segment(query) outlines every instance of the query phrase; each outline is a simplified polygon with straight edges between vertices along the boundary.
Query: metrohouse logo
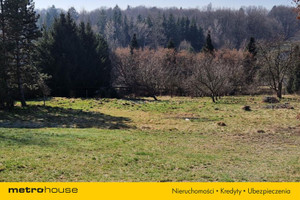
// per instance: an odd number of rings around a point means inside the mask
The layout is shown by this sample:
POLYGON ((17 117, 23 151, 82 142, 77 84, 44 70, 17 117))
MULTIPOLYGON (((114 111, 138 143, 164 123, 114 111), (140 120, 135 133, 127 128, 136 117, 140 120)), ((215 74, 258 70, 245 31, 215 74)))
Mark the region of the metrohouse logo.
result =
POLYGON ((46 187, 42 188, 35 188, 26 187, 22 188, 8 188, 8 193, 50 193, 54 194, 57 193, 71 193, 75 194, 79 192, 78 188, 54 188, 56 187, 50 188, 46 187))

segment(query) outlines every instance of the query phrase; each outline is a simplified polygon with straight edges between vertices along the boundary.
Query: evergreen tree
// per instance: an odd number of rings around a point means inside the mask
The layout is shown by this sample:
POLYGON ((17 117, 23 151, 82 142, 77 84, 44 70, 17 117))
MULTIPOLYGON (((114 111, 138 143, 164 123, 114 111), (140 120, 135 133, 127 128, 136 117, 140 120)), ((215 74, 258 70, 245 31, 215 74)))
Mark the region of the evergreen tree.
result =
POLYGON ((70 15, 74 21, 77 21, 79 18, 79 14, 74 7, 72 7, 68 9, 68 13, 70 13, 70 15))
MULTIPOLYGON (((203 47, 204 41, 204 37, 203 32, 201 28, 198 29, 198 27, 196 23, 195 19, 193 19, 187 36, 187 40, 190 41, 192 46, 195 51, 199 52, 203 47)), ((211 43, 211 38, 210 40, 210 45, 211 43)))
POLYGON ((177 24, 178 28, 179 40, 182 41, 186 39, 187 33, 185 30, 186 21, 184 17, 182 17, 179 21, 179 18, 177 24))
POLYGON ((257 51, 255 39, 252 37, 251 37, 249 42, 247 46, 247 50, 254 58, 257 54, 257 51))
POLYGON ((100 15, 99 20, 97 26, 98 24, 99 29, 99 33, 102 35, 104 35, 104 32, 107 21, 107 18, 106 11, 102 9, 100 12, 100 15))
POLYGON ((45 18, 43 24, 44 24, 46 29, 49 29, 47 28, 51 27, 55 20, 55 18, 59 17, 59 11, 53 4, 53 6, 47 9, 46 17, 45 18))
POLYGON ((101 73, 99 77, 101 86, 106 88, 110 88, 111 84, 111 73, 112 67, 109 52, 109 47, 107 41, 100 35, 98 35, 96 39, 97 39, 97 43, 96 52, 99 57, 101 63, 99 66, 101 69, 101 73))
POLYGON ((89 96, 94 93, 101 87, 109 87, 110 75, 110 63, 107 43, 105 41, 101 36, 96 36, 92 30, 89 23, 85 24, 82 22, 79 28, 79 33, 80 45, 83 49, 80 57, 82 58, 80 61, 78 70, 76 72, 75 77, 76 83, 76 88, 81 88, 84 90, 79 91, 77 96, 85 96, 83 95, 89 96))
POLYGON ((154 25, 150 16, 148 16, 146 20, 146 25, 147 23, 148 27, 152 28, 153 26, 154 25))
POLYGON ((133 54, 133 50, 136 49, 140 48, 139 47, 137 39, 136 34, 134 34, 132 39, 130 43, 130 50, 131 54, 133 54))
POLYGON ((214 51, 214 47, 212 43, 211 35, 210 31, 209 31, 206 38, 206 43, 203 49, 203 51, 207 53, 211 53, 211 55, 214 51))
POLYGON ((120 35, 122 36, 121 38, 121 42, 123 47, 129 46, 128 45, 130 41, 129 29, 128 20, 127 16, 125 14, 122 26, 122 33, 124 33, 120 35))
POLYGON ((116 5, 113 10, 113 21, 115 25, 121 25, 122 21, 122 14, 121 10, 118 5, 116 5))
POLYGON ((0 0, 0 34, 1 32, 0 39, 1 37, 0 44, 0 109, 5 108, 12 107, 13 103, 12 104, 12 99, 9 92, 8 81, 8 66, 9 60, 7 52, 7 46, 6 25, 6 19, 4 9, 4 0, 0 0))
POLYGON ((298 63, 295 68, 294 72, 295 74, 294 73, 294 78, 293 82, 292 87, 293 92, 299 92, 300 90, 300 63, 298 63))
POLYGON ((172 14, 170 14, 168 19, 167 22, 165 31, 167 39, 168 40, 172 39, 176 47, 179 43, 178 38, 178 34, 177 27, 174 15, 172 14))
POLYGON ((56 20, 51 31, 44 34, 43 38, 40 42, 39 55, 42 61, 40 66, 44 66, 44 70, 52 76, 52 78, 49 82, 49 85, 52 91, 52 95, 57 96, 72 97, 70 96, 81 97, 87 97, 92 96, 102 87, 109 87, 110 81, 110 73, 111 67, 110 63, 107 43, 102 36, 98 36, 93 32, 90 24, 80 23, 79 28, 75 23, 70 15, 61 14, 60 18, 56 20), (45 61, 45 57, 49 58, 45 61))
POLYGON ((137 17, 137 23, 143 23, 143 19, 141 15, 139 14, 137 17))
POLYGON ((40 36, 40 31, 37 26, 38 15, 37 17, 34 7, 34 4, 32 0, 6 0, 4 3, 4 11, 5 15, 7 24, 6 31, 7 37, 7 41, 9 44, 9 53, 12 57, 11 58, 8 72, 9 71, 13 74, 11 82, 17 85, 18 93, 18 97, 20 100, 22 106, 26 106, 25 95, 25 84, 29 88, 34 88, 40 75, 34 64, 33 59, 36 47, 35 42, 40 36))
POLYGON ((254 82, 254 79, 257 73, 258 69, 257 65, 256 64, 256 59, 257 51, 255 39, 252 37, 251 37, 249 42, 246 48, 246 50, 249 54, 245 57, 244 61, 244 65, 245 82, 247 85, 248 86, 254 82))
POLYGON ((296 93, 300 91, 300 49, 298 45, 297 45, 294 50, 294 54, 295 58, 294 58, 296 62, 295 61, 295 66, 293 67, 289 76, 289 79, 287 87, 287 91, 290 93, 296 93))
POLYGON ((174 43, 172 39, 170 39, 167 45, 167 48, 170 49, 175 49, 176 48, 174 43))
POLYGON ((51 43, 48 44, 49 54, 50 52, 49 62, 47 65, 43 66, 46 72, 52 76, 52 78, 49 85, 52 90, 52 94, 55 96, 64 96, 69 97, 71 93, 72 87, 72 81, 75 74, 78 68, 78 64, 80 56, 79 52, 78 52, 81 48, 77 34, 77 27, 70 15, 66 15, 62 13, 59 19, 56 19, 50 32, 52 39, 51 43))

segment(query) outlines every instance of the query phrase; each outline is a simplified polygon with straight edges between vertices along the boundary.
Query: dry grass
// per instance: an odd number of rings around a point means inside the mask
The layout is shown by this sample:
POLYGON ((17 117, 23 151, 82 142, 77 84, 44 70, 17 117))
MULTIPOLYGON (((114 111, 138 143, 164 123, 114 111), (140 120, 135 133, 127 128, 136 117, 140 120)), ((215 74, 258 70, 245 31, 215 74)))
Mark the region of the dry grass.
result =
POLYGON ((159 97, 160 101, 155 102, 150 99, 137 100, 95 99, 88 100, 56 98, 49 100, 46 108, 38 106, 43 102, 36 101, 30 102, 30 107, 25 109, 19 108, 12 112, 0 112, 0 173, 0 181, 300 181, 300 122, 297 118, 300 106, 300 99, 296 96, 285 97, 281 103, 288 103, 296 109, 265 109, 266 104, 261 102, 262 96, 256 97, 226 97, 216 104, 211 103, 209 98, 181 98, 159 97), (249 113, 241 108, 246 105, 252 106, 249 113), (227 126, 218 126, 221 121, 227 126))

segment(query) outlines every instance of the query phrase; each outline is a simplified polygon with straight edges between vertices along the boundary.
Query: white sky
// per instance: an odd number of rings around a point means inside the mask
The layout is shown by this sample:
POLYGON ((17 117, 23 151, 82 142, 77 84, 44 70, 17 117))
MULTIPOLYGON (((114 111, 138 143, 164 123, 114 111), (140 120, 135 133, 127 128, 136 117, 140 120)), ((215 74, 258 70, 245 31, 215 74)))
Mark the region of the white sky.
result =
POLYGON ((90 11, 101 7, 113 7, 117 5, 123 9, 124 9, 129 5, 133 7, 143 5, 148 7, 153 6, 166 8, 164 7, 172 7, 193 8, 197 8, 197 7, 201 8, 208 5, 210 3, 212 3, 213 7, 222 8, 224 7, 229 8, 234 8, 238 9, 242 6, 247 6, 251 5, 258 6, 263 6, 270 9, 275 5, 293 5, 291 0, 151 0, 153 1, 147 0, 88 0, 34 0, 36 8, 47 8, 53 5, 58 8, 68 9, 73 6, 79 11, 83 9, 90 11))

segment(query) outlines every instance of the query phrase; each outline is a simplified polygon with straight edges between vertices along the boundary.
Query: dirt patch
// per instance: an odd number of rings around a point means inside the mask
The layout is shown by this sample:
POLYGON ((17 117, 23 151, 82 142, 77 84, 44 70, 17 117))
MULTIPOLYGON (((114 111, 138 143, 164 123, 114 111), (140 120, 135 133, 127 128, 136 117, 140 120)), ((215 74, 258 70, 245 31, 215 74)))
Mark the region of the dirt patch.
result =
POLYGON ((286 103, 284 104, 270 105, 265 106, 264 108, 267 109, 293 109, 295 108, 288 103, 286 103))
POLYGON ((264 97, 263 100, 264 103, 279 103, 279 100, 277 98, 273 97, 264 97))

